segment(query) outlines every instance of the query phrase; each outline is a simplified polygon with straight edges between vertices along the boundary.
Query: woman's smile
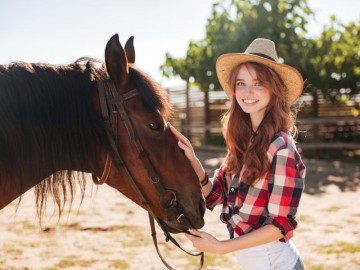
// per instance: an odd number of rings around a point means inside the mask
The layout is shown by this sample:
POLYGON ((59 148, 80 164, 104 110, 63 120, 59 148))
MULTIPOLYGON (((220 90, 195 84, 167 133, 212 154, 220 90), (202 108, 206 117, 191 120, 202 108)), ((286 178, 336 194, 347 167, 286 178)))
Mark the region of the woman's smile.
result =
POLYGON ((242 99, 243 103, 248 104, 246 105, 251 105, 256 103, 260 100, 254 99, 242 99))

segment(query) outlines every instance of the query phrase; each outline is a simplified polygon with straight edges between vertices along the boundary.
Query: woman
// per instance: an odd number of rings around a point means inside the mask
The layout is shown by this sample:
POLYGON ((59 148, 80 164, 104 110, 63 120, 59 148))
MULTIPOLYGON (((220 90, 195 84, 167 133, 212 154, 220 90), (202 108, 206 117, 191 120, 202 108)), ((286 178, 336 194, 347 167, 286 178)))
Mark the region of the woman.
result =
POLYGON ((216 205, 221 204, 223 208, 220 218, 228 227, 231 239, 221 241, 206 232, 190 230, 191 234, 187 236, 200 251, 223 254, 236 251, 237 259, 242 270, 254 269, 258 270, 267 269, 304 269, 302 261, 296 248, 292 242, 293 230, 298 226, 295 217, 304 185, 305 168, 292 137, 296 133, 295 116, 289 107, 300 97, 304 81, 298 71, 289 66, 279 63, 274 43, 266 39, 255 39, 244 53, 221 55, 216 64, 217 75, 222 87, 231 101, 231 106, 222 119, 223 131, 228 151, 224 162, 210 182, 188 139, 171 126, 170 128, 196 171, 202 185, 208 209, 212 210, 216 205))

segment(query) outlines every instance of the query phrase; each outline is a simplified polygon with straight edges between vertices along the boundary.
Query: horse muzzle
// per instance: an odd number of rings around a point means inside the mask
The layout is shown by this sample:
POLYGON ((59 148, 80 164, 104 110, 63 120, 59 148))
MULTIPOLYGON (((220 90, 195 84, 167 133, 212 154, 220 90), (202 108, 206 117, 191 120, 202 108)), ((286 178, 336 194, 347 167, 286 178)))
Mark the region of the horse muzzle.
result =
POLYGON ((166 220, 162 220, 166 226, 169 232, 173 233, 177 233, 186 232, 190 229, 197 229, 203 226, 204 224, 203 218, 200 225, 199 224, 195 225, 191 221, 182 210, 174 206, 170 206, 167 210, 168 213, 165 219, 166 220))
POLYGON ((204 225, 203 215, 205 211, 201 210, 203 206, 204 202, 200 200, 199 216, 190 218, 188 213, 183 210, 177 199, 175 192, 171 190, 166 190, 162 197, 162 207, 166 214, 165 220, 163 221, 167 226, 171 232, 175 233, 176 232, 183 232, 189 229, 198 229, 204 225), (193 224, 192 220, 197 221, 193 224), (201 219, 200 217, 201 214, 201 219))

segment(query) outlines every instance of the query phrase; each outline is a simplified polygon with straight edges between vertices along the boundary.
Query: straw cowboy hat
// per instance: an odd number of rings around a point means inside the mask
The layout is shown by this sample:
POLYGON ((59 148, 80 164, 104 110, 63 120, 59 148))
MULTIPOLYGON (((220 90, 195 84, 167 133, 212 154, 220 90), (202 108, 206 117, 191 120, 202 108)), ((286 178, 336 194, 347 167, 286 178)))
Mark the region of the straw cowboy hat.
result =
POLYGON ((230 77, 232 70, 242 63, 249 62, 256 62, 267 66, 275 71, 282 79, 287 89, 287 96, 289 104, 293 104, 301 94, 303 87, 303 79, 300 73, 294 68, 279 62, 275 48, 274 42, 270 40, 261 38, 257 38, 250 44, 244 53, 237 53, 223 54, 217 59, 216 66, 216 70, 219 81, 223 89, 231 100, 234 92, 234 91, 230 86, 230 77))

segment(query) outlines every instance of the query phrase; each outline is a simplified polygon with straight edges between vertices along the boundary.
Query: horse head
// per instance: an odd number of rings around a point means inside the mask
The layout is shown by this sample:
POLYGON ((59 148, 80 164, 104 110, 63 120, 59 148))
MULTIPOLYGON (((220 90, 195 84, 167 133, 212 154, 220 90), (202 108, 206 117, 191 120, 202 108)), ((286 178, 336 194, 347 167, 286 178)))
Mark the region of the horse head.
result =
MULTIPOLYGON (((165 91, 145 74, 135 66, 135 52, 132 36, 126 43, 124 48, 120 43, 117 33, 108 41, 105 51, 105 61, 106 67, 114 93, 108 102, 107 114, 110 120, 115 117, 119 120, 112 124, 112 135, 116 149, 102 150, 101 161, 96 169, 96 175, 100 177, 103 173, 109 151, 116 166, 111 167, 108 172, 107 184, 116 189, 145 209, 149 211, 165 224, 170 232, 183 232, 190 228, 200 229, 204 224, 205 203, 198 178, 191 165, 182 150, 178 148, 176 140, 167 126, 167 122, 170 115, 170 108, 165 91), (130 176, 136 186, 127 180, 130 176), (113 156, 116 151, 120 157, 113 156)), ((101 104, 97 103, 97 107, 100 114, 101 104)))

